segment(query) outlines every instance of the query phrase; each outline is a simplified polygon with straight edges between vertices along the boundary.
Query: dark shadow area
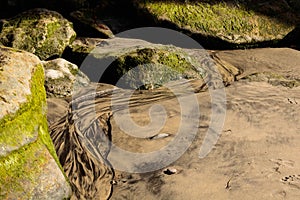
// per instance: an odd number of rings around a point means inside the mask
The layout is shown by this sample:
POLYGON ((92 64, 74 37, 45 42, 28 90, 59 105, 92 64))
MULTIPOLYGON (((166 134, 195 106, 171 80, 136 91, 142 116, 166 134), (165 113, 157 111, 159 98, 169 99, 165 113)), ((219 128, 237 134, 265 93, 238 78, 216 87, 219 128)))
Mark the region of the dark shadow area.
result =
MULTIPOLYGON (((131 29, 141 27, 164 27, 179 31, 190 36, 199 42, 204 48, 213 49, 227 49, 244 48, 267 47, 290 47, 298 49, 300 45, 296 38, 298 38, 298 31, 294 31, 281 41, 275 40, 248 44, 246 45, 237 45, 226 41, 219 38, 192 33, 188 30, 178 27, 169 21, 161 21, 157 22, 151 14, 139 9, 134 6, 134 0, 122 0, 118 1, 98 0, 83 0, 79 1, 73 0, 54 0, 50 1, 42 0, 8 0, 0 2, 0 18, 9 18, 25 10, 41 7, 57 11, 63 15, 66 18, 73 22, 75 31, 76 31, 78 36, 85 37, 102 37, 101 35, 90 27, 83 25, 70 16, 70 12, 80 9, 90 9, 93 15, 102 20, 115 34, 131 29)), ((250 11, 254 11, 255 13, 273 18, 283 23, 291 25, 300 25, 300 0, 168 0, 174 2, 182 4, 187 3, 207 3, 212 5, 222 2, 235 7, 242 7, 250 11)), ((167 0, 158 0, 161 1, 166 2, 167 0)))
MULTIPOLYGON (((258 15, 262 15, 274 19, 279 22, 288 25, 299 27, 300 23, 300 0, 159 0, 156 2, 171 2, 181 4, 189 4, 206 3, 212 5, 221 3, 225 3, 229 6, 232 6, 236 8, 242 8, 246 10, 254 12, 258 15)), ((282 40, 277 39, 268 41, 236 44, 221 39, 217 37, 196 33, 194 33, 189 30, 179 27, 175 24, 167 20, 159 20, 145 9, 140 9, 137 13, 147 21, 150 26, 160 26, 173 29, 174 30, 178 30, 185 34, 190 36, 201 44, 204 48, 211 49, 220 49, 218 50, 232 49, 266 47, 290 47, 296 49, 300 49, 299 32, 297 28, 290 34, 282 40)))

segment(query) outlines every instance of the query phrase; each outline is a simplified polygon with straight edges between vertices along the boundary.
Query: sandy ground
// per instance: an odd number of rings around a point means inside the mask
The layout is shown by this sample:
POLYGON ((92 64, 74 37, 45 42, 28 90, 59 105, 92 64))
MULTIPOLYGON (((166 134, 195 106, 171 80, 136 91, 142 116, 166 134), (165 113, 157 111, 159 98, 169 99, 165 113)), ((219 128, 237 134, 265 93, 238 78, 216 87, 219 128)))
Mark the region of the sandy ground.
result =
MULTIPOLYGON (((238 67, 242 72, 239 76, 237 81, 226 88, 226 113, 224 125, 217 142, 207 156, 199 159, 199 152, 203 141, 212 120, 211 101, 209 92, 201 92, 194 95, 198 101, 200 109, 199 123, 191 125, 197 127, 197 133, 192 143, 180 158, 161 169, 146 173, 135 173, 118 170, 116 164, 112 199, 172 199, 176 200, 191 199, 300 199, 300 161, 299 157, 300 149, 300 87, 286 87, 291 85, 285 82, 293 82, 292 86, 300 81, 300 52, 289 49, 255 49, 251 50, 241 50, 216 52, 217 56, 238 67), (271 72, 272 76, 255 78, 246 78, 253 73, 257 74, 271 72), (177 172, 170 175, 166 174, 166 169, 177 172)), ((130 107, 130 115, 133 121, 142 127, 150 123, 149 108, 157 104, 163 106, 166 112, 160 114, 168 116, 162 128, 154 134, 169 134, 165 137, 156 139, 141 132, 141 138, 131 136, 120 128, 120 124, 116 118, 111 119, 112 129, 112 141, 114 145, 129 152, 142 153, 147 153, 159 150, 169 144, 176 138, 182 115, 182 111, 177 98, 162 90, 154 94, 150 92, 138 94, 142 102, 153 97, 154 101, 130 107), (161 94, 158 99, 156 94, 161 94)), ((109 154, 108 158, 114 167, 115 159, 126 166, 139 167, 120 155, 109 154)), ((61 113, 54 116, 57 100, 48 100, 49 112, 49 120, 54 121, 61 113)), ((186 131, 187 138, 190 133, 186 131)), ((173 150, 176 151, 176 145, 173 150)))

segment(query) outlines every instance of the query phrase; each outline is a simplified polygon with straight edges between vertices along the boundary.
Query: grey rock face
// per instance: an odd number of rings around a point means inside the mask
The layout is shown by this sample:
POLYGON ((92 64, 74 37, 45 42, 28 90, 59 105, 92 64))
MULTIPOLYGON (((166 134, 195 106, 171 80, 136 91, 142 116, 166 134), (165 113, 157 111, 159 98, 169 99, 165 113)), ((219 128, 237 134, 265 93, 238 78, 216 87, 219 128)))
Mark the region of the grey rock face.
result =
POLYGON ((86 85, 90 82, 88 77, 83 73, 80 71, 76 65, 65 60, 61 58, 59 58, 54 60, 48 61, 44 61, 43 63, 45 70, 45 86, 47 94, 47 96, 64 97, 72 95, 73 91, 81 87, 86 85))
POLYGON ((63 173, 59 167, 59 163, 47 129, 46 110, 46 96, 44 86, 44 71, 42 66, 38 57, 30 53, 2 46, 0 48, 0 145, 0 199, 63 199, 68 198, 71 194, 71 189, 63 173))
POLYGON ((72 27, 72 23, 65 19, 63 16, 56 12, 45 9, 35 9, 26 11, 12 18, 6 20, 2 20, 2 30, 0 34, 0 42, 4 45, 10 47, 27 51, 33 53, 43 60, 55 56, 61 56, 64 50, 75 38, 76 34, 72 27))

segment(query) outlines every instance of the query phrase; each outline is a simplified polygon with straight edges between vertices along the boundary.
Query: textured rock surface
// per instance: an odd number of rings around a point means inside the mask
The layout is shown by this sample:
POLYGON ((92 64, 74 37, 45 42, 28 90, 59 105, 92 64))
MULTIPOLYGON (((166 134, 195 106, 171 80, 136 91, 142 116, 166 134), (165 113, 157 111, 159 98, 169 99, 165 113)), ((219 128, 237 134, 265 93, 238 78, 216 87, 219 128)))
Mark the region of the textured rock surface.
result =
POLYGON ((34 9, 32 10, 26 11, 12 18, 6 20, 2 20, 2 29, 0 35, 0 42, 6 46, 24 50, 33 53, 43 60, 52 57, 57 56, 61 56, 66 46, 76 38, 76 34, 72 27, 71 23, 65 19, 57 12, 44 9, 34 9))
POLYGON ((81 10, 73 11, 70 15, 76 20, 77 20, 85 26, 80 26, 82 27, 80 28, 85 30, 85 32, 90 30, 87 29, 87 27, 93 28, 96 32, 97 31, 99 36, 97 37, 109 38, 113 38, 114 36, 113 32, 110 29, 104 22, 97 18, 96 13, 93 12, 93 10, 83 9, 81 10))
POLYGON ((39 59, 33 54, 1 46, 0 49, 0 111, 0 199, 60 199, 67 198, 70 194, 71 190, 59 166, 57 157, 47 129, 46 112, 46 99, 45 90, 43 86, 44 80, 44 71, 39 59))
POLYGON ((162 85, 167 82, 184 78, 190 79, 193 78, 202 78, 202 72, 196 61, 191 58, 184 50, 170 45, 163 45, 150 43, 142 40, 121 38, 114 38, 112 39, 104 40, 99 43, 93 51, 92 50, 81 65, 81 70, 88 75, 91 80, 95 82, 101 82, 115 84, 123 88, 137 88, 144 87, 144 89, 148 89, 162 85))
MULTIPOLYGON (((258 1, 253 2, 249 0, 245 1, 227 1, 227 3, 216 1, 203 1, 199 2, 195 1, 156 1, 148 0, 146 1, 134 1, 137 8, 143 11, 152 17, 156 23, 167 25, 168 24, 179 29, 184 30, 191 34, 201 35, 202 38, 209 37, 212 44, 216 38, 217 39, 227 42, 230 47, 238 46, 242 44, 247 45, 281 39, 291 31, 295 24, 299 23, 299 11, 295 11, 284 1, 258 1)), ((205 43, 205 40, 200 39, 199 42, 205 43)), ((214 48, 220 48, 220 46, 214 46, 214 48)))
POLYGON ((70 96, 72 95, 74 90, 76 90, 85 85, 89 84, 89 79, 85 74, 80 71, 76 65, 65 60, 61 58, 59 58, 54 60, 48 61, 44 61, 43 64, 45 71, 45 86, 46 92, 48 97, 52 96, 59 97, 65 97, 70 96))
POLYGON ((210 62, 215 64, 221 75, 226 86, 235 80, 235 76, 240 73, 237 68, 225 61, 221 61, 213 52, 208 53, 202 49, 184 49, 168 45, 154 44, 143 40, 120 38, 117 37, 112 39, 86 38, 79 38, 74 41, 68 50, 64 55, 65 58, 79 64, 84 73, 88 75, 93 82, 103 82, 113 84, 117 83, 119 87, 149 89, 160 86, 169 81, 173 80, 177 80, 181 78, 192 79, 202 79, 206 71, 211 69, 205 67, 205 63, 210 62))
POLYGON ((67 47, 62 57, 74 63, 79 66, 81 65, 84 60, 93 49, 96 48, 97 44, 98 44, 104 40, 100 38, 94 38, 78 37, 67 47))

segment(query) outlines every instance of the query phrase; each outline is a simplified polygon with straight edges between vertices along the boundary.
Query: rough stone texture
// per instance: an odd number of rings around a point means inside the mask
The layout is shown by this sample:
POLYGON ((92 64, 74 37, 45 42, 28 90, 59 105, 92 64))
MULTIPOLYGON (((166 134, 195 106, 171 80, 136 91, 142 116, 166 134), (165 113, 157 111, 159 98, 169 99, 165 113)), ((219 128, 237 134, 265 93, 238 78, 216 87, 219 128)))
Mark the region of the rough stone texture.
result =
POLYGON ((86 9, 82 9, 80 10, 74 11, 70 14, 72 17, 74 19, 78 21, 84 25, 79 28, 84 29, 84 31, 90 31, 86 28, 89 27, 93 29, 98 32, 98 37, 109 38, 113 38, 114 36, 113 32, 110 29, 104 22, 97 18, 96 13, 95 14, 93 10, 86 9))
POLYGON ((71 191, 68 183, 59 166, 57 157, 47 129, 46 110, 46 99, 45 90, 43 86, 44 80, 44 71, 39 59, 33 54, 10 48, 1 46, 0 49, 0 111, 0 199, 61 199, 69 197, 71 191))
POLYGON ((59 13, 45 9, 34 9, 32 10, 26 11, 12 18, 6 20, 2 20, 2 30, 0 34, 0 42, 6 46, 24 50, 33 53, 43 60, 48 58, 57 56, 61 56, 66 46, 76 38, 76 34, 72 27, 72 23, 62 17, 59 13))
POLYGON ((83 86, 87 85, 90 82, 88 77, 78 69, 77 65, 76 65, 65 60, 61 58, 59 58, 54 60, 48 61, 44 61, 43 63, 45 71, 45 84, 46 92, 48 97, 52 96, 59 97, 64 97, 71 96, 74 90, 78 89, 83 86))
MULTIPOLYGON (((157 23, 161 25, 168 25, 184 31, 190 34, 199 36, 199 42, 207 43, 204 38, 210 38, 208 46, 215 42, 232 47, 238 47, 242 45, 247 46, 257 44, 264 42, 276 41, 281 39, 293 29, 295 24, 299 23, 299 11, 293 11, 291 6, 287 4, 285 0, 275 1, 254 1, 249 0, 243 1, 226 1, 227 3, 216 1, 203 1, 199 2, 195 1, 158 1, 149 0, 145 1, 135 1, 135 6, 142 12, 147 14, 157 23)), ((213 48, 221 48, 217 44, 213 48)))
POLYGON ((79 37, 78 37, 67 47, 63 55, 63 58, 72 62, 73 63, 74 63, 80 67, 80 66, 84 60, 95 47, 96 49, 97 44, 98 44, 105 40, 100 38, 79 37))
POLYGON ((120 38, 117 37, 112 39, 86 38, 80 38, 76 39, 65 53, 64 56, 66 59, 78 64, 83 72, 89 76, 92 81, 97 82, 103 82, 112 84, 116 84, 119 78, 123 76, 117 86, 122 87, 137 88, 143 84, 145 85, 139 89, 150 89, 161 85, 169 81, 182 78, 193 79, 193 78, 202 79, 205 75, 205 71, 212 70, 208 65, 211 64, 215 65, 218 72, 221 76, 225 85, 232 83, 240 72, 237 68, 225 61, 221 61, 213 52, 207 52, 203 49, 184 49, 168 45, 162 45, 150 43, 144 40, 120 38), (127 74, 126 77, 122 75, 127 74))
MULTIPOLYGON (((120 87, 125 88, 135 88, 150 89, 162 85, 167 82, 184 78, 189 79, 196 78, 201 79, 203 74, 196 61, 191 58, 183 49, 168 45, 162 45, 150 43, 139 39, 115 38, 112 39, 102 40, 93 51, 91 51, 85 59, 80 68, 84 73, 88 75, 91 81, 108 83, 112 84, 116 84, 120 87)), ((84 48, 75 47, 80 50, 83 49, 84 54, 92 48, 82 47, 84 48)))

